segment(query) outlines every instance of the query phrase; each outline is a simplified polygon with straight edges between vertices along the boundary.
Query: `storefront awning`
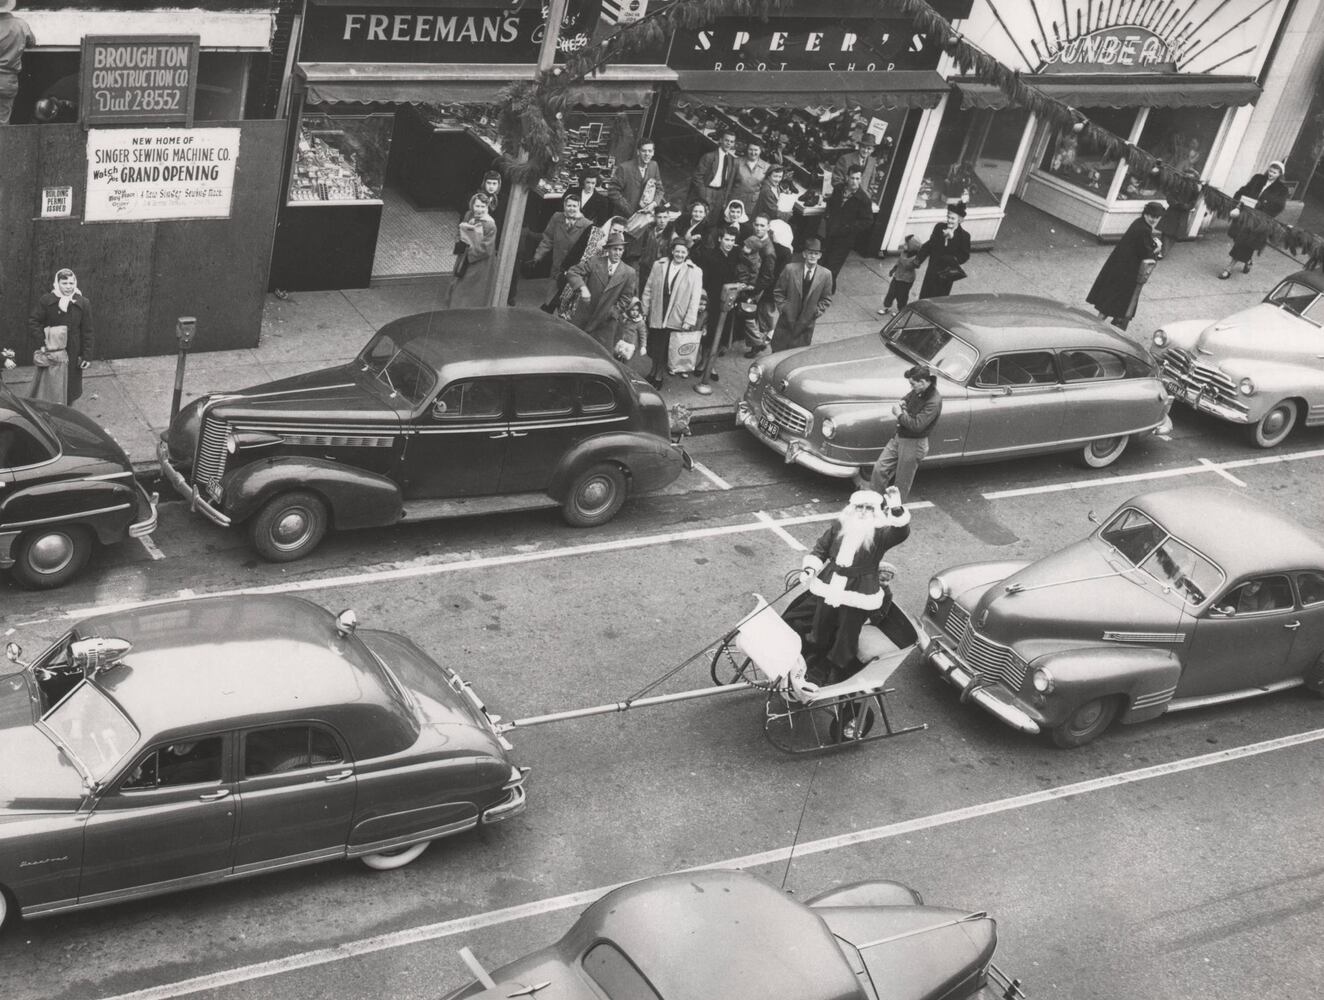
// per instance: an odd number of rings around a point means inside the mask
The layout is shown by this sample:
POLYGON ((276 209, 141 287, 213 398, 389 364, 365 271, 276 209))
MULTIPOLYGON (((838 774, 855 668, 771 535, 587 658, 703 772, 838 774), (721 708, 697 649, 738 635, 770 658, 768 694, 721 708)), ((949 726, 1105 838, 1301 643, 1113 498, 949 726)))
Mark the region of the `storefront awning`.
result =
MULTIPOLYGON (((1136 76, 1119 76, 1101 80, 1096 76, 1022 78, 1023 82, 1043 95, 1076 107, 1235 107, 1255 103, 1263 90, 1253 81, 1245 78, 1213 78, 1195 75, 1174 77, 1136 76)), ((963 108, 1004 108, 1010 103, 1006 94, 993 84, 956 81, 963 108)))
POLYGON ((706 103, 722 106, 783 108, 822 104, 848 104, 877 109, 890 109, 908 107, 931 108, 936 106, 948 89, 947 82, 935 71, 848 72, 820 71, 739 72, 680 70, 677 75, 677 84, 688 96, 706 103))

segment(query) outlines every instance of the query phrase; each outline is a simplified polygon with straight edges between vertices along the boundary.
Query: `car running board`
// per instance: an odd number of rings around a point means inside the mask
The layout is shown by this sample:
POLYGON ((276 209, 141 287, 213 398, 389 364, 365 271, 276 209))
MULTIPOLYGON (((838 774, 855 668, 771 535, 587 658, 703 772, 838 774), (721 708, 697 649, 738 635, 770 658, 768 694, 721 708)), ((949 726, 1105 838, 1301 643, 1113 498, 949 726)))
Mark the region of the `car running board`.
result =
POLYGON ((1166 711, 1170 713, 1189 709, 1200 708, 1278 692, 1302 686, 1304 682, 1304 678, 1296 678, 1259 687, 1250 688, 1209 696, 1173 700, 1169 703, 1166 711))
POLYGON ((525 493, 432 500, 407 501, 403 506, 401 519, 411 521, 441 519, 544 508, 559 507, 560 503, 542 492, 525 493))

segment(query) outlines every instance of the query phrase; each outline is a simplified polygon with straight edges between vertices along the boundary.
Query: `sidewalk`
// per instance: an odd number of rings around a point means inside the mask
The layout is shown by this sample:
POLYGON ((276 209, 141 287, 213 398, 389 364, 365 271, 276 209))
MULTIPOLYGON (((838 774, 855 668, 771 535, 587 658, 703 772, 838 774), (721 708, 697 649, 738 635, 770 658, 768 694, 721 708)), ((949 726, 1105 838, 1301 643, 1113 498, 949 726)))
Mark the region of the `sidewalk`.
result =
MULTIPOLYGON (((439 307, 445 283, 400 284, 357 290, 291 293, 284 299, 268 295, 259 346, 246 350, 190 353, 184 383, 184 403, 207 392, 232 390, 351 360, 375 330, 394 318, 439 307)), ((1111 247, 1015 200, 993 251, 976 253, 965 267, 971 277, 959 283, 958 292, 1013 292, 1037 294, 1080 305, 1111 247)), ((1257 259, 1253 274, 1218 280, 1230 244, 1222 232, 1212 232, 1200 240, 1176 245, 1155 271, 1144 292, 1129 334, 1143 340, 1163 322, 1187 318, 1217 318, 1258 302, 1277 281, 1301 265, 1271 248, 1257 259)), ((76 407, 108 429, 127 451, 140 475, 157 472, 156 440, 168 422, 176 359, 172 356, 95 361, 84 377, 84 394, 76 407)), ((877 315, 892 261, 852 258, 841 273, 832 307, 817 324, 815 344, 876 332, 883 321, 877 315)), ((694 392, 695 379, 669 378, 662 391, 668 405, 682 403, 691 408, 693 421, 731 421, 749 363, 738 348, 717 361, 714 393, 705 397, 694 392)), ((5 380, 20 393, 25 392, 33 369, 20 367, 5 380)), ((532 281, 521 287, 520 304, 534 305, 545 283, 532 281)), ((647 361, 636 359, 636 369, 646 371, 647 361)))

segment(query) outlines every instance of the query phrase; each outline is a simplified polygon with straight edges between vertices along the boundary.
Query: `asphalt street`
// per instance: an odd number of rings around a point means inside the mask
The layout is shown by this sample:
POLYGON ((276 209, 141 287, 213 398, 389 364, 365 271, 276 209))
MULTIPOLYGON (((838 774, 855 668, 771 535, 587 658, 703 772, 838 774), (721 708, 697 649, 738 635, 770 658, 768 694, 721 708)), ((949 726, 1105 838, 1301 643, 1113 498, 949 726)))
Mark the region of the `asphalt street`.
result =
MULTIPOLYGON (((1113 729, 1093 745, 1071 752, 1013 733, 957 698, 919 662, 897 673, 891 704, 898 723, 927 722, 927 730, 810 760, 782 756, 761 738, 762 697, 750 692, 514 731, 517 758, 532 769, 528 812, 505 824, 438 843, 402 870, 376 874, 355 863, 332 863, 108 909, 21 923, 0 940, 0 995, 7 1000, 70 998, 437 998, 470 979, 456 951, 466 944, 491 968, 554 940, 606 886, 660 872, 724 864, 748 867, 802 895, 869 876, 902 879, 934 902, 990 911, 1000 922, 999 964, 1024 981, 1031 997, 1114 1000, 1317 996, 1324 968, 1316 927, 1324 886, 1317 845, 1322 806, 1314 774, 1324 761, 1324 718, 1319 701, 1299 691, 1113 729)), ((624 699, 713 642, 751 608, 755 591, 771 597, 851 489, 785 465, 746 434, 731 429, 688 439, 699 466, 662 494, 634 499, 608 527, 577 532, 551 511, 334 535, 308 560, 281 567, 259 561, 242 535, 211 526, 177 503, 165 503, 153 547, 130 544, 101 554, 89 573, 61 592, 37 595, 0 582, 3 631, 33 653, 92 608, 226 592, 296 592, 335 610, 353 606, 363 626, 401 631, 475 684, 493 710, 510 719, 624 699)), ((889 557, 900 566, 897 600, 918 613, 930 574, 957 561, 1033 558, 1086 534, 1090 509, 1103 514, 1136 492, 1184 483, 1220 485, 1288 513, 1323 536, 1324 433, 1302 430, 1277 452, 1253 450, 1235 430, 1179 410, 1172 435, 1133 446, 1112 469, 1092 472, 1061 456, 920 474, 911 539, 889 557)), ((705 654, 663 688, 672 691, 709 685, 705 654)))

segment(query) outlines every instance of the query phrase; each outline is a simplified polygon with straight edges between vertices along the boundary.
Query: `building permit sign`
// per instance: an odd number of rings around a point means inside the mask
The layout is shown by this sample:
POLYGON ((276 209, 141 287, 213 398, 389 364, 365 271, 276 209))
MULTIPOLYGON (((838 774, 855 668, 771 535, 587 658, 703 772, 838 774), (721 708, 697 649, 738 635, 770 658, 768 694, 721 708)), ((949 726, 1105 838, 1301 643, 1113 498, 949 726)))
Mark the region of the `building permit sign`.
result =
POLYGON ((208 128, 204 129, 95 129, 88 132, 86 200, 84 222, 152 221, 175 219, 226 218, 230 217, 236 163, 240 146, 239 128, 208 128))

